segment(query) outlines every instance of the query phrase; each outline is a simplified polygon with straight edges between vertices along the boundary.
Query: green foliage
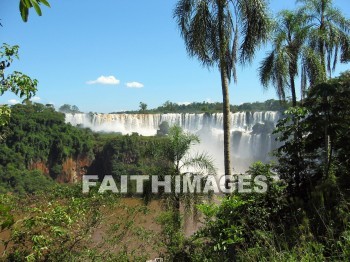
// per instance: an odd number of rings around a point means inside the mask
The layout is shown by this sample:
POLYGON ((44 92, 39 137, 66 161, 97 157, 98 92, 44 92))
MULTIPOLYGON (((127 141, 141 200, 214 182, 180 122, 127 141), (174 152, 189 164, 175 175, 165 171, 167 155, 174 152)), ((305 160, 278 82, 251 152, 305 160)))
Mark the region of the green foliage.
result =
POLYGON ((143 102, 140 102, 139 106, 140 110, 138 110, 142 113, 145 113, 147 110, 147 104, 143 102))
POLYGON ((106 134, 95 134, 95 159, 88 171, 91 174, 102 174, 100 175, 109 174, 118 177, 121 175, 149 175, 147 172, 147 166, 152 165, 152 161, 156 161, 154 150, 160 143, 164 143, 164 138, 146 137, 139 136, 135 134, 123 136, 124 135, 106 134))
MULTIPOLYGON (((156 108, 147 110, 147 113, 217 113, 222 112, 223 104, 218 102, 195 102, 188 104, 182 104, 174 103, 167 100, 164 104, 156 108)), ((230 105, 231 112, 250 111, 283 111, 287 109, 289 103, 282 103, 277 100, 272 99, 262 102, 244 103, 240 105, 230 105)), ((139 111, 126 111, 122 113, 126 113, 131 114, 135 113, 139 113, 139 111)))
MULTIPOLYGON (((167 211, 162 213, 157 217, 156 222, 162 226, 162 231, 160 235, 162 244, 166 248, 166 252, 164 256, 167 261, 185 261, 189 259, 189 257, 184 250, 185 238, 181 230, 180 231, 176 223, 174 223, 174 216, 178 215, 171 211, 167 211)), ((178 219, 182 219, 179 216, 178 219)))
MULTIPOLYGON (((276 154, 278 163, 272 166, 260 163, 253 164, 247 173, 253 177, 260 175, 267 176, 269 188, 266 194, 236 194, 221 200, 220 204, 206 204, 199 207, 204 216, 204 227, 195 234, 183 249, 195 251, 196 255, 191 256, 192 261, 325 261, 347 261, 349 254, 349 210, 350 206, 349 183, 349 158, 348 154, 350 102, 350 75, 347 71, 337 78, 311 87, 302 107, 293 107, 285 112, 285 116, 278 124, 275 132, 282 143, 276 154)), ((255 132, 261 131, 262 126, 257 126, 255 132)))
POLYGON ((48 7, 50 7, 50 5, 48 1, 46 0, 20 0, 19 7, 20 13, 23 21, 26 22, 28 21, 29 11, 30 8, 34 7, 35 10, 38 15, 41 16, 42 14, 41 8, 40 5, 42 4, 48 7))
POLYGON ((61 106, 58 110, 59 112, 64 113, 70 113, 74 114, 77 113, 81 113, 78 107, 75 105, 72 106, 67 104, 65 104, 61 106))
MULTIPOLYGON (((300 13, 307 17, 307 26, 309 27, 308 34, 308 47, 316 52, 318 58, 316 63, 321 65, 321 69, 314 70, 313 71, 306 70, 305 74, 311 79, 316 77, 322 81, 326 80, 326 71, 329 75, 331 77, 340 57, 340 61, 344 63, 349 62, 350 58, 350 38, 349 34, 350 30, 350 20, 344 16, 340 9, 336 8, 332 0, 298 0, 298 2, 302 4, 298 11, 300 13)), ((311 81, 315 84, 319 83, 321 81, 311 81)))
POLYGON ((267 6, 266 1, 255 1, 233 2, 225 1, 221 2, 203 1, 199 2, 191 0, 179 0, 174 10, 174 15, 187 49, 190 56, 195 57, 204 65, 210 67, 215 65, 226 71, 226 75, 229 79, 232 75, 235 81, 237 80, 236 67, 237 62, 245 63, 251 61, 258 45, 266 40, 270 25, 270 21, 268 17, 267 6), (225 64, 225 68, 221 67, 225 64))
POLYGON ((11 206, 12 202, 10 199, 10 197, 5 195, 0 194, 0 232, 5 229, 9 228, 15 223, 13 215, 11 214, 12 208, 11 206))
POLYGON ((286 206, 286 202, 284 198, 284 187, 283 183, 274 181, 274 176, 271 172, 271 166, 263 163, 257 162, 246 173, 254 178, 262 175, 267 178, 268 189, 268 193, 263 193, 239 194, 226 197, 221 200, 219 205, 210 203, 200 205, 199 208, 204 216, 204 225, 193 237, 193 241, 197 246, 197 248, 202 246, 203 250, 203 254, 202 259, 208 259, 208 261, 219 261, 217 258, 225 259, 222 261, 230 261, 236 257, 239 250, 244 246, 254 246, 259 240, 259 232, 272 230, 272 221, 277 220, 278 213, 286 206))
POLYGON ((278 139, 284 143, 278 150, 277 154, 280 164, 277 169, 283 179, 287 181, 289 186, 291 195, 298 195, 306 198, 308 194, 319 181, 328 177, 331 166, 336 165, 340 175, 342 169, 348 170, 349 166, 348 145, 349 135, 348 128, 350 124, 349 114, 350 110, 349 104, 350 98, 350 76, 348 71, 338 78, 330 80, 326 82, 312 87, 304 104, 305 108, 292 108, 286 112, 286 118, 282 119, 278 124, 275 133, 278 134, 278 139))
MULTIPOLYGON (((259 71, 260 80, 264 88, 268 88, 269 84, 271 84, 275 87, 278 97, 282 100, 286 100, 286 94, 290 88, 293 106, 296 106, 297 99, 296 92, 295 79, 301 69, 308 70, 309 64, 306 63, 307 59, 303 59, 305 51, 304 48, 308 34, 309 28, 306 24, 306 16, 301 13, 286 10, 279 12, 273 28, 272 42, 273 48, 262 61, 259 71)), ((305 77, 300 79, 305 82, 305 77)))
POLYGON ((5 251, 1 258, 11 261, 71 261, 78 258, 84 260, 90 250, 88 247, 88 240, 93 229, 99 225, 101 217, 100 212, 102 204, 112 207, 117 200, 114 196, 100 195, 92 192, 88 197, 82 195, 81 191, 75 192, 75 188, 63 187, 58 187, 53 190, 47 190, 44 194, 35 196, 34 199, 26 198, 21 199, 4 195, 0 196, 8 205, 12 205, 11 213, 22 216, 9 226, 11 237, 3 240, 5 251))
MULTIPOLYGON (((1 106, 0 107, 0 126, 4 126, 5 125, 9 122, 11 114, 11 110, 7 105, 3 105, 1 106)), ((1 136, 0 141, 3 139, 1 136)))
POLYGON ((38 188, 43 188, 50 183, 48 179, 42 175, 35 172, 26 171, 33 163, 42 163, 48 167, 51 177, 54 178, 61 174, 62 164, 69 157, 75 159, 81 156, 91 157, 93 144, 93 139, 91 131, 84 129, 79 129, 68 124, 65 124, 64 115, 55 111, 52 107, 39 104, 28 104, 26 105, 16 105, 12 107, 12 116, 7 126, 0 128, 0 132, 7 129, 7 134, 5 140, 0 145, 1 183, 1 191, 8 190, 23 193, 36 191, 36 182, 38 188), (8 182, 13 180, 13 185, 8 182))
POLYGON ((38 170, 34 170, 30 171, 22 169, 18 169, 10 164, 5 167, 1 166, 0 169, 0 192, 1 194, 5 193, 9 191, 20 195, 29 194, 37 192, 42 192, 53 186, 55 184, 52 179, 45 176, 38 170))
MULTIPOLYGON (((20 72, 16 71, 10 74, 5 75, 5 69, 9 67, 12 63, 15 58, 19 59, 18 51, 20 46, 11 46, 7 44, 3 44, 0 49, 0 96, 9 91, 17 95, 22 99, 25 98, 25 101, 27 101, 35 94, 38 82, 36 79, 32 79, 28 76, 20 72)), ((5 126, 9 122, 10 118, 11 112, 10 108, 6 105, 0 105, 0 127, 5 126)), ((0 135, 3 135, 3 132, 0 132, 0 135)))
POLYGON ((157 131, 157 136, 165 136, 169 134, 169 128, 170 128, 168 123, 167 121, 163 121, 159 126, 159 129, 157 131))

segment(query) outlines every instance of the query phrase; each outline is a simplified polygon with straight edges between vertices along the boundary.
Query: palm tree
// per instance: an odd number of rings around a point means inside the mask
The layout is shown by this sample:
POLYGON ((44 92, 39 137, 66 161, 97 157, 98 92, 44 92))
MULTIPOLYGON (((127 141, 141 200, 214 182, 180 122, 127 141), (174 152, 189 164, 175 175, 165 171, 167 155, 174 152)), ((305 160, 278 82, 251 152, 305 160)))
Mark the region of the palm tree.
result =
POLYGON ((295 106, 297 105, 295 78, 297 77, 301 54, 304 52, 303 47, 309 28, 305 24, 306 21, 305 16, 300 15, 288 10, 283 10, 278 14, 278 18, 275 24, 272 37, 273 43, 273 48, 263 60, 259 69, 260 82, 267 89, 270 83, 275 87, 280 100, 285 100, 286 90, 289 87, 292 95, 292 105, 295 106))
POLYGON ((297 0, 297 3, 301 3, 302 7, 298 11, 306 16, 308 24, 310 27, 310 31, 308 37, 309 47, 317 52, 321 61, 323 72, 317 72, 322 73, 326 76, 326 72, 331 76, 337 65, 339 55, 340 53, 340 61, 344 63, 350 61, 350 39, 349 35, 350 31, 350 20, 346 19, 338 8, 333 6, 333 0, 297 0))
MULTIPOLYGON (((204 177, 209 174, 215 176, 216 172, 212 159, 204 153, 191 155, 189 151, 193 145, 200 143, 198 136, 184 132, 179 126, 174 126, 169 129, 168 141, 160 147, 159 158, 161 163, 166 174, 171 174, 173 183, 177 177, 190 176, 194 174, 204 177)), ((187 194, 183 192, 176 192, 173 187, 170 195, 166 195, 166 199, 174 215, 174 224, 179 226, 180 220, 180 202, 183 202, 188 210, 200 201, 199 194, 187 194)))
MULTIPOLYGON (((321 80, 325 81, 328 73, 329 77, 332 78, 332 72, 336 69, 339 53, 340 55, 340 62, 345 63, 350 61, 350 20, 345 18, 340 10, 333 6, 333 0, 297 0, 297 2, 303 4, 299 11, 306 16, 310 29, 308 40, 309 47, 317 52, 321 66, 321 70, 314 70, 314 72, 309 72, 307 77, 312 77, 321 75, 324 78, 318 77, 321 80)), ((331 144, 327 126, 324 126, 325 138, 325 160, 326 166, 329 166, 330 159, 329 148, 329 144, 331 144)), ((313 81, 313 84, 317 84, 321 81, 313 81)), ((328 99, 325 96, 324 99, 328 99)))
POLYGON ((235 82, 237 81, 236 65, 238 61, 242 64, 250 63, 254 56, 257 46, 266 40, 270 23, 267 13, 267 5, 265 0, 247 0, 243 1, 237 0, 179 0, 174 11, 174 16, 180 29, 181 35, 184 39, 187 50, 190 56, 198 58, 204 66, 210 67, 214 66, 218 66, 221 76, 223 103, 224 155, 225 161, 225 175, 230 177, 231 173, 230 148, 230 117, 229 84, 232 75, 235 82))

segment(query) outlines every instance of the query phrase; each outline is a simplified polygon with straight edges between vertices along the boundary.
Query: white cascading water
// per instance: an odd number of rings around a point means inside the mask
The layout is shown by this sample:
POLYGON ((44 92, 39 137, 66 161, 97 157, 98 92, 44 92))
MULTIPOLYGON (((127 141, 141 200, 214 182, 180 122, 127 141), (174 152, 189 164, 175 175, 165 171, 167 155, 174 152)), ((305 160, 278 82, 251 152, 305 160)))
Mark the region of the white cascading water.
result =
MULTIPOLYGON (((66 122, 70 123, 74 126, 80 126, 89 128, 97 132, 119 132, 123 134, 129 134, 136 132, 141 135, 148 136, 156 135, 159 125, 166 120, 170 126, 177 125, 181 126, 186 131, 199 135, 201 142, 192 149, 193 152, 206 152, 213 158, 214 162, 218 168, 219 173, 223 173, 223 113, 205 114, 198 114, 192 113, 180 114, 176 113, 164 114, 92 114, 78 113, 76 114, 66 114, 66 122)), ((235 172, 242 172, 246 171, 250 164, 256 160, 267 161, 272 158, 269 153, 276 147, 276 143, 269 129, 262 132, 254 131, 254 126, 259 125, 263 127, 267 125, 274 127, 280 117, 280 113, 275 111, 266 111, 264 112, 243 112, 231 113, 231 131, 232 161, 235 172)))

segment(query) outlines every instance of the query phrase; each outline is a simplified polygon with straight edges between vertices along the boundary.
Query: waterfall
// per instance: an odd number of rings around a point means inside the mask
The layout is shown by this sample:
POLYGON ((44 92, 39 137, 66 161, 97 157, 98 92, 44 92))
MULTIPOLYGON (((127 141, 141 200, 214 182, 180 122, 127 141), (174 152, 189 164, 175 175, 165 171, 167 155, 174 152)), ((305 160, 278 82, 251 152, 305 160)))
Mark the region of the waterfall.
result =
MULTIPOLYGON (((166 120, 170 126, 177 125, 181 126, 185 131, 197 134, 201 138, 201 143, 192 150, 201 151, 206 151, 209 155, 213 157, 214 161, 219 168, 220 173, 223 169, 223 113, 203 114, 190 113, 180 114, 176 113, 162 114, 92 114, 78 113, 76 114, 66 114, 66 122, 70 123, 74 126, 80 126, 89 128, 97 132, 119 132, 123 134, 129 134, 136 132, 141 135, 148 136, 156 135, 159 125, 166 120)), ((276 124, 280 117, 280 113, 275 111, 266 111, 262 112, 241 112, 231 113, 231 132, 232 162, 236 172, 244 172, 253 161, 267 161, 271 159, 270 153, 276 146, 272 132, 276 124)))

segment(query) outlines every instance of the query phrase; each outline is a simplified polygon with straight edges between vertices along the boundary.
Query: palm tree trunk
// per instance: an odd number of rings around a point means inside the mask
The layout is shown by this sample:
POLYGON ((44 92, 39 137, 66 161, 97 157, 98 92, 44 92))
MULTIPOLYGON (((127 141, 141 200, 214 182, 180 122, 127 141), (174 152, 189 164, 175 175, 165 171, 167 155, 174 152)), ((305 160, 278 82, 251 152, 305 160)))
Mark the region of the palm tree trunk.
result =
POLYGON ((295 81, 293 74, 290 73, 290 80, 291 86, 292 100, 292 104, 294 108, 297 104, 296 94, 295 81))
MULTIPOLYGON (((323 80, 326 80, 327 78, 327 71, 325 57, 325 51, 324 40, 322 39, 320 39, 318 44, 319 46, 319 50, 321 58, 322 70, 324 70, 324 72, 323 72, 326 79, 323 80)), ((323 34, 325 30, 325 15, 324 17, 325 9, 325 2, 326 1, 322 0, 322 3, 321 18, 319 32, 321 34, 323 34)))
POLYGON ((220 52, 220 68, 222 89, 223 101, 223 119, 224 141, 224 154, 225 176, 230 179, 231 173, 231 169, 230 148, 230 111, 229 92, 229 88, 228 73, 226 67, 226 55, 227 47, 224 28, 224 23, 223 19, 224 7, 225 3, 221 0, 218 0, 218 12, 219 30, 220 52))
MULTIPOLYGON (((330 142, 329 141, 328 128, 327 123, 324 127, 325 145, 324 144, 325 158, 325 176, 328 177, 329 156, 329 146, 330 142)), ((322 68, 324 71, 325 80, 327 80, 327 71, 325 57, 325 52, 324 41, 321 39, 319 42, 320 53, 321 57, 322 68)), ((322 34, 324 32, 325 22, 324 11, 325 13, 325 3, 326 2, 322 1, 322 13, 320 29, 319 29, 322 34)), ((325 96, 324 100, 325 106, 327 103, 327 99, 325 96)))
POLYGON ((231 175, 231 169, 230 148, 230 106, 229 99, 228 80, 227 75, 225 69, 221 69, 222 92, 223 96, 223 119, 224 141, 224 147, 225 175, 229 178, 231 175))

